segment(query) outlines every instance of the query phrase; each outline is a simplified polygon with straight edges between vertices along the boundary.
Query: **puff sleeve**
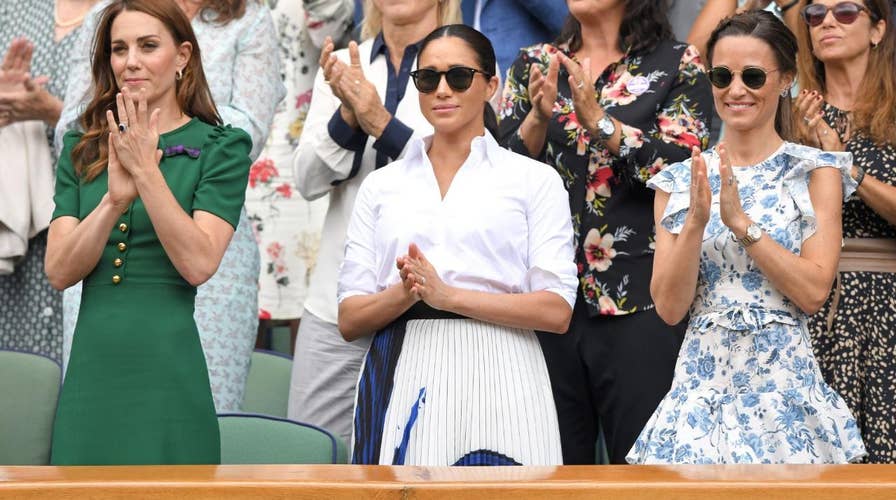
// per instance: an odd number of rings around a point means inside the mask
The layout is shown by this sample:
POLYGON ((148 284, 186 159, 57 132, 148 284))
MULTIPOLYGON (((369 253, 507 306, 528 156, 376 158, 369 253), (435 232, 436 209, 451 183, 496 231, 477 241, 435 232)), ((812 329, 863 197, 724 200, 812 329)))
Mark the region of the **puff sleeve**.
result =
POLYGON ((80 218, 80 197, 79 186, 80 182, 78 176, 75 172, 71 158, 71 152, 73 148, 80 140, 83 134, 77 131, 69 131, 64 134, 62 151, 57 162, 54 202, 55 206, 51 220, 64 216, 71 216, 80 218))
POLYGON ((193 199, 193 210, 203 210, 218 216, 236 228, 244 201, 251 161, 249 155, 252 149, 252 140, 245 131, 227 126, 217 126, 209 137, 205 150, 201 152, 201 174, 193 199))

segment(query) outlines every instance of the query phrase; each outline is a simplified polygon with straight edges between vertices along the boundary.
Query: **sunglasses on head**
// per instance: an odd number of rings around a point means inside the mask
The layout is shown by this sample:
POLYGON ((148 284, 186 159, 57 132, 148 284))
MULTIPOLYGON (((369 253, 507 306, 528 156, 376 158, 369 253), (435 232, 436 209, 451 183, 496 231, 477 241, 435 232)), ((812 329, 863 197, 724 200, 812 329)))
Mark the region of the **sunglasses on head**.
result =
POLYGON ((836 21, 843 24, 851 24, 856 21, 862 11, 868 12, 869 16, 873 17, 870 11, 865 6, 852 2, 840 2, 831 7, 820 4, 809 4, 802 9, 802 16, 807 25, 814 27, 821 25, 826 17, 828 12, 831 11, 836 21))
POLYGON ((467 90, 472 84, 473 78, 477 72, 489 78, 493 75, 473 68, 459 66, 450 68, 446 71, 438 71, 430 69, 418 69, 409 73, 412 78, 415 86, 420 93, 431 93, 437 89, 443 74, 448 85, 454 90, 460 92, 467 90))
POLYGON ((735 74, 739 73, 742 83, 751 89, 757 90, 763 87, 767 79, 767 74, 778 70, 773 70, 767 71, 761 68, 750 66, 746 67, 741 71, 733 71, 725 66, 716 66, 708 71, 708 76, 712 85, 720 89, 727 88, 731 83, 735 74))

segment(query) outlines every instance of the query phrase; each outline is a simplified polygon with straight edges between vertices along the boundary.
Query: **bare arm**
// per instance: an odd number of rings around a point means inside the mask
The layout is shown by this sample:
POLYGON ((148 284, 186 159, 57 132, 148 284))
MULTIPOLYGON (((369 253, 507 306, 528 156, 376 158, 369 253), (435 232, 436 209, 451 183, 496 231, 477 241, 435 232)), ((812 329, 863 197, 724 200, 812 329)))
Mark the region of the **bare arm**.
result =
POLYGON ((63 290, 85 278, 97 265, 112 229, 127 206, 117 206, 107 193, 96 208, 82 220, 69 216, 58 217, 52 221, 49 227, 47 249, 45 257, 45 272, 52 287, 57 290, 63 290))
POLYGON ((687 38, 688 43, 695 46, 701 55, 705 55, 709 38, 711 33, 722 19, 734 14, 737 9, 737 0, 709 0, 702 9, 693 24, 690 32, 687 38))
POLYGON ((352 341, 380 330, 407 311, 419 299, 406 288, 403 283, 397 283, 382 291, 373 294, 352 296, 345 299, 339 304, 338 317, 338 327, 345 340, 352 341))
POLYGON ((896 187, 881 181, 869 175, 865 175, 864 179, 857 189, 856 194, 875 212, 886 220, 890 225, 896 225, 896 187))
POLYGON ((673 325, 679 323, 686 315, 695 298, 700 259, 700 253, 705 227, 708 221, 711 201, 711 192, 708 180, 706 165, 698 150, 693 148, 691 162, 691 185, 689 210, 683 227, 680 233, 676 235, 664 228, 661 222, 671 194, 661 191, 656 191, 654 203, 654 213, 656 229, 656 244, 650 290, 658 315, 668 324, 673 325))

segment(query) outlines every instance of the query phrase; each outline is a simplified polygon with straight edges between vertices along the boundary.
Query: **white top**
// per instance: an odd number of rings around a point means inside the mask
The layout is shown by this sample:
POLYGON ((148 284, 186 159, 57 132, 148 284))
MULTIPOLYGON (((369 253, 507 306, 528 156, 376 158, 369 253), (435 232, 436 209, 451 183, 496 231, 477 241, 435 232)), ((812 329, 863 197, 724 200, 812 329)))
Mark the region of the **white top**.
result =
MULTIPOLYGON (((303 197, 312 200, 329 193, 330 199, 318 255, 304 307, 320 319, 336 325, 338 308, 336 284, 342 259, 345 234, 357 191, 367 174, 374 170, 377 152, 374 148, 375 138, 368 136, 358 175, 333 187, 332 182, 348 178, 352 168, 355 152, 338 145, 329 134, 328 123, 340 104, 328 84, 324 83, 322 74, 319 70, 315 80, 310 108, 293 162, 296 185, 303 197)), ((404 97, 399 103, 394 116, 413 130, 416 137, 432 133, 432 126, 425 120, 419 107, 418 93, 409 77, 404 97)), ((381 55, 371 61, 373 38, 360 43, 359 49, 361 66, 366 78, 376 86, 380 101, 384 103, 388 79, 386 58, 381 55)), ((349 62, 347 48, 334 52, 342 61, 349 62)))
POLYGON ((574 256, 573 233, 566 191, 557 172, 547 165, 499 147, 488 132, 472 141, 470 155, 458 171, 443 200, 427 153, 432 137, 412 139, 405 157, 369 175, 359 190, 346 237, 345 256, 338 283, 339 300, 358 295, 378 292, 400 281, 395 258, 406 254, 410 243, 416 243, 448 285, 474 290, 497 293, 520 293, 546 290, 559 294, 573 307, 578 281, 574 256))

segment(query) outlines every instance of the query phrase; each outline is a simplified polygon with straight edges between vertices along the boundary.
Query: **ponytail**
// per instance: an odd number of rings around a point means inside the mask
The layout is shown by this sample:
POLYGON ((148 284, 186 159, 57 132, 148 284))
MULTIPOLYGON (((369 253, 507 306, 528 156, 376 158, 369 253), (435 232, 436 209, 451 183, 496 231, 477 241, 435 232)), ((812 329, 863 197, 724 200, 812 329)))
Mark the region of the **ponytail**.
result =
POLYGON ((498 127, 498 123, 496 114, 490 103, 486 101, 484 104, 484 124, 485 128, 491 135, 497 139, 499 131, 498 127))

